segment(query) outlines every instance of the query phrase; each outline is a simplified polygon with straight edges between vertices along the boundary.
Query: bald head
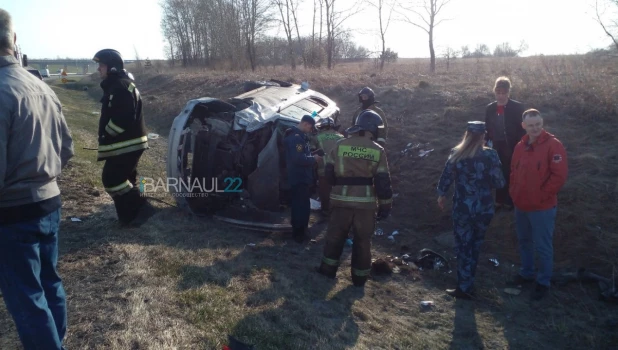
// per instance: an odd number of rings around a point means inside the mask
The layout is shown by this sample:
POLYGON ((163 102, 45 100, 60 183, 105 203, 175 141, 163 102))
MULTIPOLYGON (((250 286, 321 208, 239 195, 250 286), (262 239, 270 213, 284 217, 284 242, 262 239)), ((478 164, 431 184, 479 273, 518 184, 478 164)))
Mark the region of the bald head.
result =
POLYGON ((15 37, 12 20, 10 14, 5 10, 0 8, 0 55, 13 55, 15 41, 15 37))

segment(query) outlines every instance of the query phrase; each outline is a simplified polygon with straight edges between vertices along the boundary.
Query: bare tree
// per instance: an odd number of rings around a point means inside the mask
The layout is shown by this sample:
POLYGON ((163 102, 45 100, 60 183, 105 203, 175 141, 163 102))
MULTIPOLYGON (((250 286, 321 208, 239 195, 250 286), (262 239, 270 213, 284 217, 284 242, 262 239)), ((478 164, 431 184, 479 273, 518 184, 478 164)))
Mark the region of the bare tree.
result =
POLYGON ((332 69, 334 66, 334 60, 336 48, 336 39, 342 32, 342 24, 348 19, 363 10, 362 9, 363 2, 362 0, 355 3, 350 9, 344 10, 339 10, 336 6, 337 0, 324 0, 324 2, 326 13, 326 26, 327 32, 326 43, 327 65, 328 69, 332 69))
POLYGON ((394 3, 390 0, 373 0, 368 4, 378 10, 379 24, 379 34, 382 45, 382 48, 380 56, 380 71, 382 71, 384 67, 384 64, 387 58, 386 49, 386 43, 385 36, 391 21, 393 10, 394 12, 394 3), (388 17, 385 21, 383 18, 383 14, 388 11, 388 17))
POLYGON ((242 25, 241 27, 244 33, 247 55, 252 71, 255 71, 257 64, 256 41, 256 37, 261 35, 267 28, 272 19, 270 15, 267 0, 241 0, 242 14, 242 25))
POLYGON ((276 5, 279 10, 281 18, 281 24, 283 25, 286 36, 288 43, 288 51, 290 63, 293 70, 297 69, 296 68, 296 61, 294 52, 292 32, 292 23, 290 17, 293 7, 291 3, 294 0, 273 0, 274 5, 276 5))
POLYGON ((444 6, 451 2, 451 0, 408 0, 407 4, 401 6, 402 11, 398 11, 404 21, 424 31, 428 34, 429 38, 430 64, 430 69, 431 73, 435 73, 435 59, 436 61, 434 46, 434 29, 446 19, 439 20, 438 17, 444 6))
POLYGON ((448 47, 444 50, 443 55, 444 59, 445 57, 447 67, 447 71, 449 71, 450 67, 450 63, 455 59, 456 59, 459 54, 459 52, 455 50, 450 47, 448 47))
MULTIPOLYGON (((617 50, 618 48, 618 42, 616 38, 610 31, 608 28, 608 25, 605 24, 602 18, 603 15, 606 9, 607 8, 603 9, 601 13, 599 11, 599 1, 597 0, 595 2, 595 12, 596 16, 595 20, 599 23, 606 35, 610 37, 612 40, 617 50)), ((610 0, 609 2, 615 6, 618 7, 618 0, 610 0)), ((618 26, 618 24, 616 20, 612 21, 614 26, 618 26)))
POLYGON ((298 43, 301 50, 304 68, 307 68, 307 60, 304 48, 302 42, 299 30, 297 11, 298 12, 299 1, 297 0, 289 0, 291 4, 292 10, 291 12, 292 14, 296 31, 298 43))

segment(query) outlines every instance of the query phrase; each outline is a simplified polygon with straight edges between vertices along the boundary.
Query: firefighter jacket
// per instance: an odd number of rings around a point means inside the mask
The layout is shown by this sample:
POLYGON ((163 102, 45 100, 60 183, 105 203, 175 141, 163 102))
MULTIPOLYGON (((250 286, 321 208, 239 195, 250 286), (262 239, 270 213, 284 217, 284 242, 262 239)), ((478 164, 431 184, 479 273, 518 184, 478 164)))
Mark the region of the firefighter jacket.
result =
POLYGON ((100 101, 102 105, 99 123, 99 138, 98 157, 99 161, 115 156, 148 148, 147 133, 142 108, 142 99, 133 81, 122 71, 120 74, 111 75, 100 84, 105 94, 100 101))
POLYGON ((529 144, 529 135, 525 135, 520 142, 516 145, 511 164, 510 183, 510 194, 516 208, 522 211, 539 211, 551 209, 557 205, 557 195, 561 188, 565 185, 568 174, 567 154, 563 144, 553 135, 544 130, 534 143, 529 144))
MULTIPOLYGON (((335 145, 338 140, 339 140, 345 137, 334 129, 326 129, 319 131, 317 136, 311 139, 312 149, 322 149, 327 155, 335 145)), ((322 177, 325 175, 324 168, 325 167, 324 158, 322 160, 317 162, 318 170, 317 168, 318 176, 322 177)))
POLYGON ((288 180, 290 187, 301 183, 308 184, 314 183, 313 168, 316 162, 314 157, 311 154, 309 144, 309 139, 301 130, 296 127, 292 127, 286 131, 285 137, 283 141, 285 152, 286 166, 288 173, 288 180))
MULTIPOLYGON (((384 130, 383 128, 384 135, 380 135, 377 139, 378 142, 382 142, 385 144, 388 137, 388 125, 385 112, 374 103, 367 108, 377 113, 382 119, 384 126, 384 130)), ((353 116, 352 124, 350 125, 354 126, 356 124, 356 120, 357 118, 363 110, 365 110, 363 107, 359 107, 356 111, 353 116)))
POLYGON ((325 175, 328 180, 333 186, 330 197, 331 201, 331 207, 344 207, 360 209, 376 209, 376 203, 380 208, 390 210, 392 203, 392 191, 390 175, 386 154, 383 147, 372 141, 370 133, 366 133, 364 137, 354 133, 348 138, 339 140, 327 156, 326 160, 325 175))

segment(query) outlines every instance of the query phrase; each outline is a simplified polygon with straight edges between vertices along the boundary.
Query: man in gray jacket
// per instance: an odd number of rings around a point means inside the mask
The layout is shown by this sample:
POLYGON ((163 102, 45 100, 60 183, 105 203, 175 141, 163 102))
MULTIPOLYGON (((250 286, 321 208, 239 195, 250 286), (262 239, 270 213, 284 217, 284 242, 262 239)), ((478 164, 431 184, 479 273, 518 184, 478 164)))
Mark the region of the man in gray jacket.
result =
POLYGON ((58 250, 58 235, 61 213, 60 191, 56 179, 73 154, 73 141, 62 112, 62 106, 52 89, 21 66, 14 56, 15 35, 10 15, 0 8, 0 287, 7 309, 12 316, 24 349, 63 349, 62 342, 66 332, 66 296, 57 270, 58 250))

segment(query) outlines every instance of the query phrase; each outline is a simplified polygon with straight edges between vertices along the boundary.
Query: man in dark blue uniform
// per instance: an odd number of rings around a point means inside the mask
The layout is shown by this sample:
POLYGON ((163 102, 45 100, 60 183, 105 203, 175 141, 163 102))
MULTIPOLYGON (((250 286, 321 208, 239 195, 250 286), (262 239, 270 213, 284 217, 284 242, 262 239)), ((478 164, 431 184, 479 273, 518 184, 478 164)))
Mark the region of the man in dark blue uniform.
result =
POLYGON ((455 192, 453 198, 452 218, 456 245, 458 286, 454 289, 448 289, 446 293, 457 298, 470 299, 473 293, 473 285, 476 268, 485 233, 494 215, 494 202, 491 189, 504 187, 505 181, 502 170, 502 166, 497 152, 493 149, 483 146, 485 134, 485 122, 469 122, 463 141, 453 149, 446 164, 437 187, 439 207, 444 210, 445 196, 451 184, 455 183, 455 192))
POLYGON ((286 135, 283 142, 286 156, 286 164, 290 189, 291 224, 293 229, 293 237, 297 242, 302 243, 305 237, 305 232, 308 227, 310 212, 310 186, 314 181, 314 165, 323 158, 317 154, 312 156, 310 149, 309 139, 306 134, 311 132, 315 125, 315 119, 308 115, 304 115, 298 126, 286 130, 286 135))

